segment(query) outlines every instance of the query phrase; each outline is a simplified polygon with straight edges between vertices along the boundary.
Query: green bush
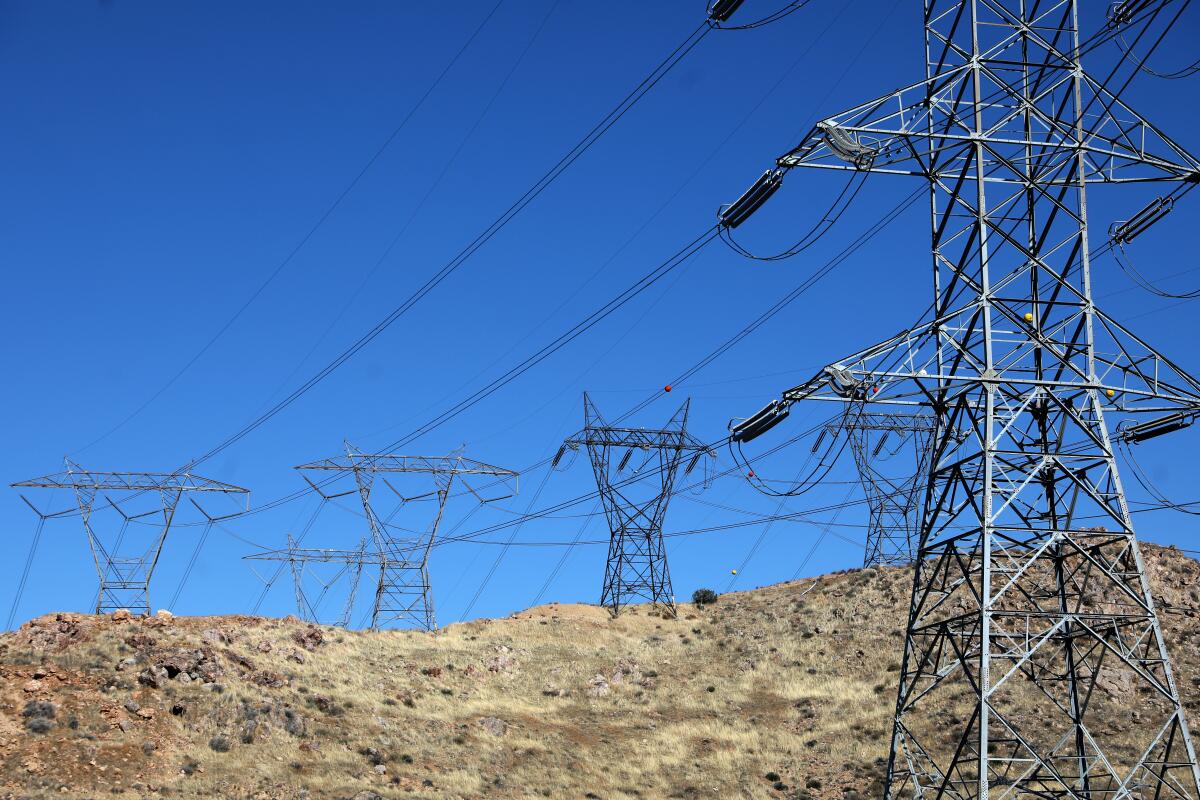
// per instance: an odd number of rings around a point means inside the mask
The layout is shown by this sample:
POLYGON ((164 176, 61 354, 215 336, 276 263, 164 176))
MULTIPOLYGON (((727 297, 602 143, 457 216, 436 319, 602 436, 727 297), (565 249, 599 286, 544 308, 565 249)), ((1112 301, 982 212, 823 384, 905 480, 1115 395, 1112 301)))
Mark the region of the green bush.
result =
POLYGON ((716 603, 719 596, 714 590, 706 588, 701 588, 693 592, 692 599, 693 604, 699 606, 703 606, 716 603))

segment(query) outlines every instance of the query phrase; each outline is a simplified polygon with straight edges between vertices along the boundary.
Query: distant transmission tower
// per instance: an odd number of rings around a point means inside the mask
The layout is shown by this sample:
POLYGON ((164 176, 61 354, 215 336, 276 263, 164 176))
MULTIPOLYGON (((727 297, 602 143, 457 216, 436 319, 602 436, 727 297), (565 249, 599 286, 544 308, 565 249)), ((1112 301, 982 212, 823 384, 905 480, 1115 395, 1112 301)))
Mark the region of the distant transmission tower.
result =
MULTIPOLYGON (((1086 201, 1087 185, 1147 181, 1182 185, 1200 180, 1200 164, 1118 98, 1127 81, 1110 74, 1099 82, 1082 69, 1077 0, 927 0, 924 14, 927 79, 821 122, 725 215, 726 225, 737 224, 766 199, 787 169, 807 167, 913 175, 928 181, 932 211, 934 311, 907 332, 837 362, 734 428, 735 440, 750 441, 783 419, 790 405, 806 398, 928 409, 938 420, 926 490, 888 772, 887 796, 927 798, 1197 798, 1200 792, 1196 758, 1114 457, 1108 417, 1144 413, 1151 419, 1120 430, 1132 442, 1180 427, 1200 411, 1200 383, 1094 305, 1086 201)), ((1152 20, 1167 2, 1118 2, 1113 18, 1152 20)))
POLYGON ((249 560, 260 560, 286 562, 292 574, 298 614, 306 622, 321 623, 319 611, 322 603, 333 586, 343 579, 348 580, 348 589, 340 617, 334 624, 344 628, 350 626, 362 572, 368 563, 380 563, 381 555, 368 552, 366 539, 361 540, 358 548, 353 550, 301 548, 293 537, 289 535, 287 549, 255 553, 244 557, 249 560), (305 588, 305 575, 313 564, 335 564, 341 566, 331 578, 319 581, 320 590, 314 598, 305 588))
MULTIPOLYGON (((588 450, 610 532, 610 543, 600 602, 615 615, 633 598, 641 598, 675 611, 675 600, 661 529, 680 463, 687 458, 685 474, 690 473, 702 457, 712 454, 712 450, 687 433, 686 427, 690 401, 685 401, 663 429, 657 430, 610 426, 603 419, 586 393, 584 399, 585 427, 580 433, 568 439, 562 447, 577 450, 582 446, 588 450)), ((560 450, 556 463, 565 450, 560 450)))
MULTIPOLYGON (((249 490, 187 473, 99 472, 87 470, 68 460, 64 472, 11 484, 15 487, 69 490, 73 492, 99 579, 95 608, 97 615, 122 609, 141 614, 150 613, 149 587, 179 503, 185 494, 248 495, 249 490)), ((210 523, 220 518, 209 515, 192 496, 191 501, 210 523)))
MULTIPOLYGON (((515 495, 517 473, 457 455, 433 457, 362 453, 347 444, 347 455, 297 466, 304 478, 323 498, 330 499, 357 491, 375 549, 374 557, 379 572, 370 625, 375 629, 396 624, 409 625, 432 631, 436 625, 428 562, 452 490, 457 482, 480 502, 490 502, 515 495), (432 517, 419 529, 401 529, 392 519, 404 507, 416 502, 432 502, 432 517), (308 477, 312 472, 334 472, 354 477, 354 489, 330 495, 322 488, 324 484, 308 477), (392 494, 397 505, 392 513, 380 515, 376 508, 374 491, 381 482, 392 494), (393 479, 401 475, 424 475, 432 480, 432 486, 425 485, 406 495, 393 479), (485 498, 485 487, 473 486, 475 478, 492 478, 488 485, 511 485, 513 489, 500 496, 485 498)), ((342 563, 350 563, 349 555, 341 553, 342 563)))
POLYGON ((826 426, 830 435, 846 433, 866 496, 870 514, 863 566, 903 566, 914 562, 930 452, 935 425, 932 417, 918 414, 885 412, 859 412, 850 409, 843 421, 826 426), (904 450, 912 457, 897 458, 904 450))

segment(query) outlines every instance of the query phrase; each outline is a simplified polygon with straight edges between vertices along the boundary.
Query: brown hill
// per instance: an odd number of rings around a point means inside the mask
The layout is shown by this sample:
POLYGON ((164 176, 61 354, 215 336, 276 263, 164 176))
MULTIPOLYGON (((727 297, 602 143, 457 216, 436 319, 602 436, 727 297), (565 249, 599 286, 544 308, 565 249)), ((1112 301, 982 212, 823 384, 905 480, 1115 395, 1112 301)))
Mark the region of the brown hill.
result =
MULTIPOLYGON (((0 639, 0 797, 441 798, 590 798, 793 797, 840 800, 879 794, 911 575, 909 570, 857 570, 725 596, 707 609, 683 606, 677 620, 637 606, 613 620, 597 607, 549 604, 506 618, 454 625, 434 635, 411 632, 354 632, 284 620, 243 617, 171 618, 57 614, 36 619, 0 639)), ((1190 709, 1200 698, 1198 563, 1175 550, 1146 546, 1146 557, 1177 675, 1190 709)), ((1138 701, 1129 697, 1114 725, 1136 724, 1138 701)))

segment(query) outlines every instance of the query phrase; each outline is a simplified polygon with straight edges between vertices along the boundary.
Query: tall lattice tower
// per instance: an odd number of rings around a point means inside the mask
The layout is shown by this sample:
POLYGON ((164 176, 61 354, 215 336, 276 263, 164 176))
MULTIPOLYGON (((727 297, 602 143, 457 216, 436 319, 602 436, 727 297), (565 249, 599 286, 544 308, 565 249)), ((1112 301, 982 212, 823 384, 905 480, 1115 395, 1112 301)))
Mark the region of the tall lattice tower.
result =
MULTIPOLYGON (((150 614, 150 585, 180 504, 185 496, 206 519, 209 527, 219 519, 206 510, 195 498, 216 495, 248 498, 249 490, 196 475, 186 471, 173 473, 136 472, 108 472, 88 470, 68 460, 64 472, 13 483, 13 487, 67 490, 73 494, 99 580, 94 606, 97 614, 123 610, 141 614, 150 614)), ((37 512, 42 520, 66 514, 37 512)), ((201 543, 209 531, 206 527, 199 538, 201 543)))
MULTIPOLYGON (((516 493, 517 473, 455 454, 437 457, 363 453, 347 443, 345 456, 321 460, 295 467, 313 489, 328 501, 357 491, 375 551, 365 556, 379 568, 371 619, 372 629, 396 625, 413 626, 432 631, 437 627, 428 562, 448 503, 457 484, 461 484, 465 493, 482 503, 505 499, 516 493), (424 511, 416 527, 402 527, 397 519, 406 508, 418 506, 424 511), (336 477, 353 476, 353 488, 333 492, 336 477), (382 512, 378 489, 383 489, 391 496, 392 510, 382 512), (309 478, 309 473, 335 473, 322 482, 309 478), (398 483, 407 477, 408 484, 398 483)), ((335 555, 328 558, 315 551, 299 554, 299 558, 353 563, 364 557, 361 551, 328 551, 335 555)), ((286 551, 277 551, 261 557, 292 562, 298 559, 286 551)))
POLYGON ((641 598, 674 610, 675 601, 661 530, 680 464, 687 458, 685 473, 690 473, 701 459, 712 453, 711 449, 694 438, 686 430, 690 401, 685 401, 663 428, 656 430, 612 426, 606 423, 586 393, 584 399, 585 427, 580 433, 566 440, 563 448, 587 448, 610 532, 610 542, 600 602, 615 614, 633 598, 641 598))
POLYGON ((870 517, 864 552, 864 566, 903 566, 913 562, 916 551, 932 435, 936 428, 934 419, 928 415, 897 412, 864 412, 856 404, 836 423, 827 427, 829 434, 847 436, 867 501, 870 517))
MULTIPOLYGON (((928 409, 938 420, 925 497, 888 771, 888 796, 969 798, 1010 797, 1171 798, 1200 796, 1196 759, 1114 457, 1110 421, 1146 414, 1125 437, 1148 436, 1200 411, 1200 383, 1094 305, 1086 197, 1089 185, 1150 181, 1180 185, 1200 179, 1200 164, 1120 99, 1130 62, 1097 80, 1082 69, 1081 56, 1113 33, 1102 21, 1082 40, 1077 0, 927 0, 924 10, 927 79, 821 122, 727 213, 724 224, 738 224, 775 189, 786 169, 812 167, 918 176, 930 185, 934 309, 906 333, 837 362, 732 429, 735 440, 749 441, 783 419, 792 403, 805 398, 928 409)), ((1130 32, 1148 29, 1166 3, 1142 1, 1118 5, 1130 32)))

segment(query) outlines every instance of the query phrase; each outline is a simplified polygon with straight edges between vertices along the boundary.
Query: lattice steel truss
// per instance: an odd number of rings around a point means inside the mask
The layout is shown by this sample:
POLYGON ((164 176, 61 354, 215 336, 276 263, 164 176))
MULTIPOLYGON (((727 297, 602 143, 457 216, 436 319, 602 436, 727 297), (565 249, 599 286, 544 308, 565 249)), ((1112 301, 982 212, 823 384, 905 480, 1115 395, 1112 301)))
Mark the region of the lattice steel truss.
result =
MULTIPOLYGON (((935 311, 908 332, 838 362, 733 429, 734 439, 751 440, 783 418, 790 404, 806 398, 927 408, 938 420, 926 491, 888 772, 888 796, 978 798, 997 797, 1197 798, 1196 759, 1118 472, 1109 431, 1109 417, 1193 414, 1200 406, 1200 383, 1094 305, 1086 207, 1087 184, 1197 181, 1200 164, 1083 70, 1076 0, 926 0, 927 79, 820 123, 776 165, 857 170, 919 176, 931 185, 935 311)), ((1150 24, 1162 2, 1125 3, 1150 24)))
POLYGON ((843 420, 826 427, 831 435, 846 435, 865 493, 870 514, 863 566, 902 566, 912 563, 916 553, 920 515, 935 424, 930 415, 892 412, 864 412, 856 406, 849 408, 843 420), (903 452, 912 458, 901 457, 903 452))
POLYGON ((713 454, 711 449, 686 432, 690 400, 685 402, 661 430, 610 426, 606 423, 586 393, 584 399, 585 428, 565 441, 564 448, 587 448, 610 532, 610 543, 600 601, 615 615, 633 598, 641 598, 675 611, 675 601, 662 534, 663 521, 679 467, 685 457, 689 460, 684 474, 690 473, 702 457, 713 454), (613 456, 620 454, 614 469, 613 456))
POLYGON ((349 550, 302 548, 292 536, 288 535, 288 545, 285 549, 260 552, 243 557, 249 560, 258 560, 284 562, 288 564, 292 575, 298 615, 307 622, 321 623, 319 611, 323 601, 333 586, 344 578, 348 583, 348 589, 341 615, 334 624, 344 628, 350 626, 362 573, 367 563, 380 563, 383 555, 367 551, 367 539, 362 539, 357 549, 349 550), (320 589, 315 598, 305 589, 305 576, 314 564, 335 564, 340 566, 333 576, 326 580, 319 580, 320 589))
MULTIPOLYGON (((70 490, 74 494, 99 580, 95 612, 101 614, 123 609, 136 613, 149 614, 149 586, 179 504, 185 494, 248 494, 250 490, 188 473, 100 472, 87 470, 67 459, 65 472, 13 483, 14 487, 70 490), (143 551, 135 555, 123 551, 123 545, 130 545, 130 524, 147 527, 151 535, 141 538, 148 544, 143 551), (97 511, 112 510, 120 529, 114 534, 97 517, 97 511), (100 510, 95 507, 101 497, 107 505, 100 510), (131 513, 128 507, 137 503, 141 509, 131 513)), ((192 500, 209 521, 216 519, 192 500)))
POLYGON ((376 551, 374 556, 379 572, 371 619, 373 630, 399 623, 433 631, 437 628, 430 580, 428 562, 452 490, 457 483, 480 502, 491 502, 509 497, 516 493, 517 473, 454 454, 438 457, 362 453, 348 444, 345 456, 300 465, 296 468, 313 489, 327 499, 342 495, 326 493, 325 483, 310 479, 308 472, 331 472, 352 475, 376 551), (388 517, 377 513, 372 502, 372 493, 378 482, 389 488, 401 506, 418 500, 432 500, 435 508, 432 519, 424 530, 398 537, 388 517), (398 474, 428 475, 433 483, 432 490, 406 496, 387 476, 398 474), (502 485, 508 489, 502 494, 485 497, 474 483, 476 478, 492 478, 488 486, 502 485))

